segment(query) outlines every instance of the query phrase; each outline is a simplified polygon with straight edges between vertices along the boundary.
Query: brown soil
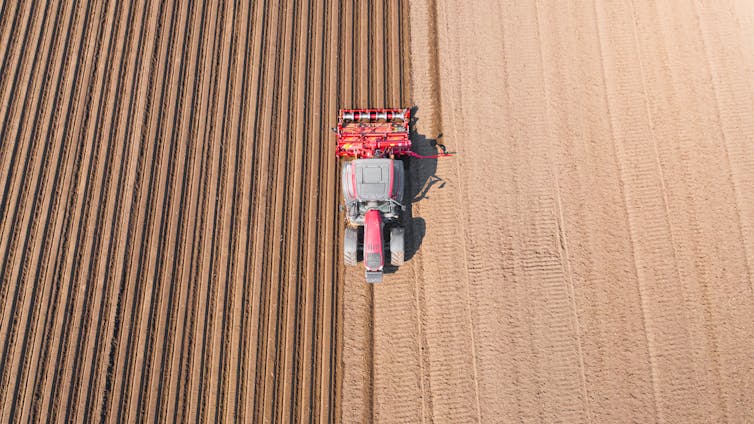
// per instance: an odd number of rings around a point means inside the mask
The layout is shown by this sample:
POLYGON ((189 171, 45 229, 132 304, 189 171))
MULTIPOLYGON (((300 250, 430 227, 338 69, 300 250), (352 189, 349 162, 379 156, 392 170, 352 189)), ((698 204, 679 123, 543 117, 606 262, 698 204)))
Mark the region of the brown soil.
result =
POLYGON ((448 1, 187 1, 0 1, 0 421, 277 421, 407 422, 592 421, 748 422, 754 420, 754 362, 749 341, 754 337, 754 118, 750 112, 754 93, 754 8, 746 1, 689 3, 515 2, 506 5, 448 1), (362 267, 343 269, 340 258, 342 227, 332 127, 338 107, 417 106, 416 150, 429 154, 435 139, 457 153, 455 158, 409 162, 408 262, 377 286, 365 285, 362 267))
POLYGON ((355 7, 336 0, 259 2, 178 0, 141 2, 29 1, 0 1, 0 170, 0 276, 0 421, 139 421, 147 417, 170 421, 332 421, 340 418, 342 270, 337 252, 341 228, 337 213, 337 177, 332 128, 338 107, 408 103, 408 9, 394 3, 355 7))
MULTIPOLYGON (((431 139, 442 132, 442 141, 457 157, 412 164, 414 182, 438 179, 412 207, 419 253, 373 292, 372 364, 369 373, 373 384, 344 382, 344 422, 360 415, 381 422, 618 422, 748 422, 754 420, 754 361, 749 340, 754 336, 754 224, 754 115, 750 114, 754 93, 754 8, 747 2, 509 2, 411 1, 412 100, 418 107, 418 133, 431 139)), ((344 359, 365 349, 353 349, 347 341, 365 339, 348 324, 353 318, 346 313, 344 359)))

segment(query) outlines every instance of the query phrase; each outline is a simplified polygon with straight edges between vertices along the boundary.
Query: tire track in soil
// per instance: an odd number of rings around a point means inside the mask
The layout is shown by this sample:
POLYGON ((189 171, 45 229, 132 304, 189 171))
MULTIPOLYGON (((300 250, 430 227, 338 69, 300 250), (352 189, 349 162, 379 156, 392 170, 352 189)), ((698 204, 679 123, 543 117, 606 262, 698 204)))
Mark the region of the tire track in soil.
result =
MULTIPOLYGON (((688 386, 693 378, 693 370, 683 366, 688 360, 680 356, 688 355, 690 339, 684 324, 686 314, 678 300, 682 295, 678 260, 668 206, 667 189, 664 171, 657 152, 657 139, 653 114, 647 103, 645 71, 641 61, 630 63, 625 52, 638 52, 639 48, 635 38, 621 34, 629 31, 608 28, 605 19, 628 28, 635 25, 632 10, 625 11, 628 15, 618 15, 620 11, 607 11, 598 6, 597 14, 602 43, 615 48, 612 52, 603 51, 606 80, 620 81, 619 86, 626 86, 626 90, 642 94, 641 98, 608 90, 607 95, 617 159, 624 188, 624 201, 628 210, 628 220, 637 275, 637 285, 641 301, 653 390, 656 418, 662 420, 682 412, 670 406, 673 402, 689 403, 674 397, 693 395, 691 391, 674 391, 671 387, 688 386), (662 281, 663 285, 657 286, 655 281, 662 281)), ((683 413, 691 414, 685 419, 692 419, 698 411, 684 408, 683 413)))
POLYGON ((754 334, 754 325, 749 318, 754 310, 754 251, 752 247, 754 233, 749 217, 754 216, 754 209, 747 199, 751 198, 754 170, 751 147, 748 142, 753 134, 754 120, 744 112, 754 93, 754 89, 748 76, 746 45, 742 38, 750 31, 746 26, 739 27, 738 13, 751 20, 751 9, 741 10, 727 1, 713 7, 698 4, 684 13, 692 12, 689 38, 696 41, 694 52, 700 55, 692 60, 704 63, 701 80, 707 83, 706 98, 712 100, 701 104, 709 108, 698 113, 703 116, 711 116, 708 127, 714 130, 709 138, 717 142, 709 144, 703 139, 699 144, 705 148, 711 148, 700 162, 700 169, 712 168, 709 181, 717 180, 715 191, 707 196, 696 196, 696 201, 709 202, 696 208, 700 220, 714 225, 699 225, 698 231, 705 237, 701 240, 714 240, 714 243, 700 243, 699 253, 715 245, 719 255, 733 263, 716 262, 707 264, 707 275, 726 275, 725 279, 713 285, 703 284, 703 295, 706 319, 716 324, 717 332, 706 329, 706 339, 712 342, 713 350, 709 353, 716 368, 718 397, 715 410, 721 411, 722 418, 733 421, 753 419, 754 411, 749 400, 754 383, 751 377, 754 366, 746 363, 746 351, 739 341, 754 334), (716 52, 715 45, 730 46, 722 51, 716 52), (747 323, 743 325, 731 324, 739 322, 747 323))
MULTIPOLYGON (((373 296, 372 287, 363 282, 363 269, 346 269, 344 280, 343 312, 344 322, 344 335, 343 348, 350 355, 344 355, 343 409, 342 422, 369 422, 373 420, 373 345, 373 296)), ((375 76, 370 74, 367 59, 370 52, 367 37, 370 23, 368 19, 369 3, 353 1, 349 6, 352 16, 350 28, 351 32, 346 45, 341 48, 341 52, 352 52, 351 60, 343 74, 352 76, 351 84, 345 81, 345 86, 350 86, 341 97, 340 107, 366 108, 379 106, 371 104, 369 80, 375 76)), ((342 234, 337 245, 342 248, 342 234)), ((344 53, 344 58, 348 60, 348 55, 344 53)))
MULTIPOLYGON (((417 131, 432 140, 441 130, 459 148, 459 157, 435 161, 417 161, 412 184, 427 184, 435 173, 445 181, 442 190, 435 189, 413 206, 414 214, 425 219, 426 231, 422 244, 434 247, 430 250, 416 254, 418 289, 414 290, 417 324, 414 360, 423 375, 419 376, 427 397, 421 411, 422 416, 429 420, 442 418, 459 421, 480 420, 478 354, 475 339, 480 329, 476 328, 469 302, 474 293, 473 276, 478 261, 463 229, 474 230, 466 205, 471 200, 460 196, 455 187, 462 183, 457 170, 465 166, 455 163, 466 155, 460 140, 472 139, 473 135, 459 134, 460 127, 465 126, 468 118, 465 114, 461 116, 460 111, 470 105, 456 104, 446 90, 446 81, 457 81, 462 68, 467 63, 444 63, 442 54, 464 50, 465 37, 446 23, 451 19, 467 20, 479 18, 480 28, 487 29, 486 22, 481 16, 470 18, 466 13, 474 12, 441 2, 427 2, 415 9, 423 9, 423 15, 428 19, 426 31, 431 40, 422 45, 412 46, 412 60, 416 59, 417 74, 412 74, 412 94, 418 107, 417 131), (418 82, 417 75, 425 76, 424 83, 418 82)), ((487 53, 490 61, 487 66, 501 68, 503 64, 492 61, 495 56, 487 53)), ((489 146, 476 148, 488 157, 493 149, 489 146)), ((498 15, 492 7, 485 10, 484 18, 498 15)), ((497 122, 504 118, 503 111, 498 110, 497 122)), ((473 79, 482 82, 485 76, 479 75, 473 79)), ((434 150, 426 144, 416 148, 434 150)), ((421 187, 414 186, 414 190, 420 194, 421 187)), ((498 45, 500 40, 492 33, 498 45)), ((475 145, 483 140, 474 140, 475 145)))
POLYGON ((519 163, 529 162, 529 166, 516 174, 531 183, 518 208, 529 211, 521 220, 526 227, 524 243, 517 247, 529 299, 534 309, 534 342, 537 349, 535 356, 540 374, 548 376, 537 378, 541 388, 542 412, 545 420, 564 419, 568 421, 586 420, 586 395, 580 344, 579 327, 576 306, 571 294, 572 278, 567 256, 569 243, 562 229, 562 197, 558 174, 554 168, 553 145, 549 142, 551 129, 551 117, 547 106, 549 102, 549 90, 554 84, 546 79, 543 62, 541 12, 538 3, 514 9, 517 19, 505 19, 503 35, 506 40, 506 57, 520 57, 522 61, 505 61, 509 72, 509 81, 527 81, 509 85, 509 107, 514 140, 526 140, 528 149, 520 149, 519 163), (517 40, 526 40, 528 35, 537 48, 521 48, 517 40), (524 80, 523 76, 529 74, 533 69, 539 79, 524 80), (524 130, 516 123, 524 122, 528 116, 529 122, 524 130))
POLYGON ((632 415, 639 420, 648 420, 652 402, 646 348, 644 341, 639 293, 626 293, 624 288, 633 286, 636 279, 631 252, 630 237, 620 184, 619 166, 611 143, 594 143, 593 140, 606 140, 612 137, 605 90, 592 87, 604 87, 603 67, 594 4, 583 4, 563 8, 544 5, 540 10, 545 75, 551 104, 563 104, 561 108, 550 108, 551 129, 555 150, 553 156, 556 167, 563 205, 561 221, 573 284, 583 363, 587 402, 585 416, 596 421, 609 421, 632 415), (571 61, 562 61, 561 53, 568 45, 580 45, 579 54, 571 61), (610 376, 622 370, 631 370, 631 376, 617 383, 610 376), (614 398, 627 400, 616 403, 598 393, 612 393, 614 398), (584 111, 577 117, 572 117, 568 110, 584 111), (613 238, 604 232, 604 227, 614 229, 613 238), (621 353, 605 355, 611 346, 621 353), (575 26, 580 21, 592 22, 592 25, 575 26), (581 163, 583 167, 572 167, 573 162, 581 163))

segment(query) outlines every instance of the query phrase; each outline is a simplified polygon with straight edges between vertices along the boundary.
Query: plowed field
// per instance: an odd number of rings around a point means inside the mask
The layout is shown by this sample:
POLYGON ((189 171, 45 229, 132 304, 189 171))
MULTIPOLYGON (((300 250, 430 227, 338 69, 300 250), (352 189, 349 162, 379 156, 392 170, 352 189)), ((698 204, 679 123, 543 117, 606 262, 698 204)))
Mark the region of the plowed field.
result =
POLYGON ((0 422, 193 421, 439 422, 586 421, 754 422, 754 113, 754 7, 744 0, 677 2, 625 1, 518 2, 301 0, 135 0, 0 0, 0 422), (365 285, 362 267, 344 269, 340 259, 339 170, 332 133, 338 107, 415 107, 415 150, 428 155, 442 142, 456 157, 408 162, 407 264, 387 271, 383 285, 365 285))
POLYGON ((0 151, 2 284, 0 292, 1 340, 0 416, 2 420, 131 421, 148 417, 166 420, 333 420, 339 415, 341 276, 337 253, 339 231, 334 146, 330 130, 338 105, 407 103, 407 8, 398 3, 350 4, 333 1, 170 1, 49 1, 3 2, 0 14, 2 130, 0 151))

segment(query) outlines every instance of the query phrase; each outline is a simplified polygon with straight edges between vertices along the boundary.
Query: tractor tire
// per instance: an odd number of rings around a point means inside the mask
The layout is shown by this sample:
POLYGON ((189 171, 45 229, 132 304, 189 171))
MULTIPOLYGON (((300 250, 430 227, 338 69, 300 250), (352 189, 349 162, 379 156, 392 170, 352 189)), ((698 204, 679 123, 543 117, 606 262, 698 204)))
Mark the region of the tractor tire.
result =
POLYGON ((349 266, 353 266, 357 265, 358 257, 358 229, 350 227, 347 227, 345 232, 344 241, 344 261, 345 265, 349 266))
POLYGON ((391 258, 390 263, 394 266, 400 266, 404 264, 405 248, 404 236, 405 230, 401 227, 393 227, 390 232, 390 250, 391 258))

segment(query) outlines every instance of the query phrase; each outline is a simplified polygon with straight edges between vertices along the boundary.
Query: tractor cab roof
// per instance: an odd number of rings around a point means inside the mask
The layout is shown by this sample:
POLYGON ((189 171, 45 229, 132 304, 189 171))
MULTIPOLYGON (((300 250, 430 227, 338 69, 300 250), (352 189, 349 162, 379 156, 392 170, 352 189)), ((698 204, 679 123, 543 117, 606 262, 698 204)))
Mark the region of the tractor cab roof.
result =
POLYGON ((384 200, 390 197, 392 181, 392 160, 388 159, 366 159, 353 161, 354 169, 354 179, 358 200, 366 201, 375 200, 375 201, 384 200))
POLYGON ((343 180, 346 197, 363 202, 376 201, 384 201, 390 199, 400 200, 398 193, 402 191, 402 167, 399 160, 396 165, 393 159, 357 159, 349 162, 344 168, 343 180))

